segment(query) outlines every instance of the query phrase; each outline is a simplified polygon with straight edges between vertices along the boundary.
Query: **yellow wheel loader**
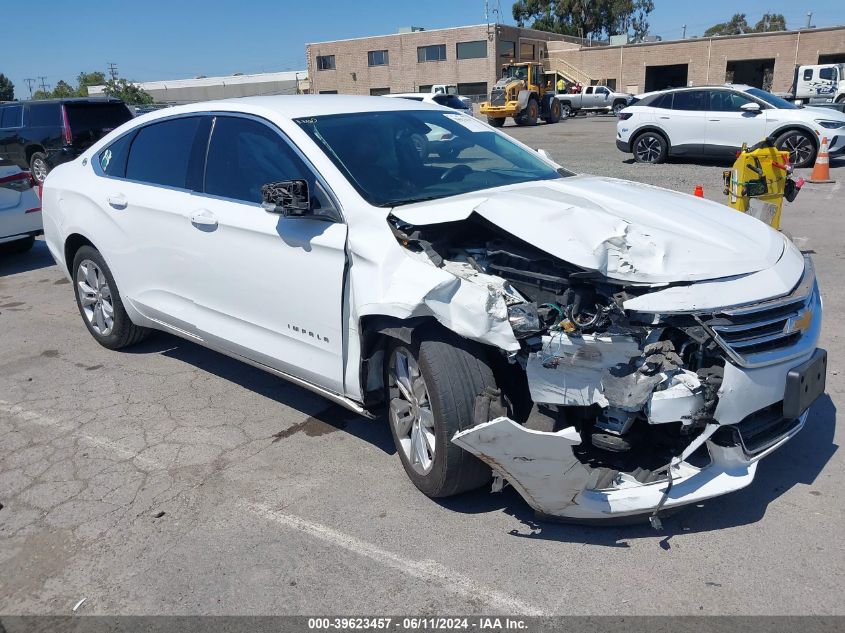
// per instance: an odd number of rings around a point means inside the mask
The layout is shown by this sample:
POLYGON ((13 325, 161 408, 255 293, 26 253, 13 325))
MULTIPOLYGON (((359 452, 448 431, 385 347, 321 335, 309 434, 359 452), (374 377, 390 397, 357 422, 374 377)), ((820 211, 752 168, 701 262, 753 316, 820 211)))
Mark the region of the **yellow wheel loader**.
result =
POLYGON ((535 125, 541 119, 548 123, 557 123, 561 117, 561 104, 554 96, 554 89, 547 81, 541 64, 531 63, 511 63, 504 66, 502 77, 491 90, 490 100, 481 104, 480 111, 482 115, 486 115, 489 123, 496 127, 502 127, 507 117, 513 118, 517 125, 535 125))

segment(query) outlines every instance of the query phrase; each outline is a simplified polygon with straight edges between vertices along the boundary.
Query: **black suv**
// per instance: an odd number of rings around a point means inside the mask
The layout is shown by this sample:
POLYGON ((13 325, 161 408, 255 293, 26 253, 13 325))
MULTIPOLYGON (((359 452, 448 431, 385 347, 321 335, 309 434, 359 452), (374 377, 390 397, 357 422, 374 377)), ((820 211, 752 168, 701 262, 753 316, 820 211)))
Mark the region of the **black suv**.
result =
POLYGON ((134 117, 133 113, 121 100, 106 98, 75 98, 63 99, 0 103, 0 158, 4 158, 31 172, 33 177, 39 184, 43 183, 50 170, 57 165, 74 159, 107 133, 134 117))

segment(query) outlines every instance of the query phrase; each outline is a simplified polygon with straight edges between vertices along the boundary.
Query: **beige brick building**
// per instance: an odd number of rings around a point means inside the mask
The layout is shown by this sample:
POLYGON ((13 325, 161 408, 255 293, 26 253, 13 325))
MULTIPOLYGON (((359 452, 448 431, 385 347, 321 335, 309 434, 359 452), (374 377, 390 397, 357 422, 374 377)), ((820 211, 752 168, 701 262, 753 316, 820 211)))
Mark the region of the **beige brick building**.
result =
POLYGON ((745 83, 776 92, 786 92, 791 89, 796 65, 845 62, 845 26, 770 33, 752 34, 613 46, 585 47, 570 42, 552 42, 548 44, 548 67, 583 83, 604 83, 623 91, 635 93, 661 89, 672 86, 718 84, 726 82, 745 83))
POLYGON ((585 40, 536 30, 496 24, 471 26, 432 30, 404 29, 396 34, 310 44, 306 46, 306 57, 312 93, 369 94, 428 91, 433 84, 457 84, 460 95, 479 96, 487 94, 497 79, 503 64, 511 60, 528 61, 545 61, 549 41, 567 42, 576 49, 586 44, 585 40))

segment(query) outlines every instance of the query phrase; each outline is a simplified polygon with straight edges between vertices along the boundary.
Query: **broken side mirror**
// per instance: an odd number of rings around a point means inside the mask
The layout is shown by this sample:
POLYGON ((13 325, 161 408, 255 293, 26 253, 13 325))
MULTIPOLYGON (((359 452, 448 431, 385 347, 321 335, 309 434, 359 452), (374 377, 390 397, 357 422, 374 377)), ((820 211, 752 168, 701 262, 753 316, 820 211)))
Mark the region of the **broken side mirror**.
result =
POLYGON ((308 183, 304 180, 291 180, 268 183, 262 186, 262 206, 267 212, 282 215, 286 217, 298 217, 310 215, 311 207, 308 183))

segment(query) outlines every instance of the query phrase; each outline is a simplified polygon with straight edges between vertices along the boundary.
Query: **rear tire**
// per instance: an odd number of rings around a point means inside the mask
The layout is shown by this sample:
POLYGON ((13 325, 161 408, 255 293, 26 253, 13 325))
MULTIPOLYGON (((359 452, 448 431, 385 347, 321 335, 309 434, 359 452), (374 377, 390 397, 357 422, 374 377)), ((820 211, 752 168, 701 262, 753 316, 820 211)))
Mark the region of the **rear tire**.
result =
POLYGON ((561 117, 564 118, 568 118, 573 115, 572 114, 572 109, 570 104, 561 104, 561 117))
POLYGON ((43 185, 45 180, 51 169, 48 163, 46 154, 42 152, 34 152, 30 158, 29 164, 31 175, 38 185, 43 185))
POLYGON ((97 342, 109 349, 116 350, 136 344, 145 339, 150 333, 149 329, 134 325, 125 310, 119 291, 112 274, 102 255, 94 248, 86 245, 81 247, 74 256, 72 274, 77 305, 86 327, 97 342))
POLYGON ((396 341, 388 349, 385 372, 389 406, 389 423, 396 448, 408 477, 420 491, 432 498, 449 496, 480 487, 491 479, 491 468, 450 441, 455 433, 473 426, 476 396, 486 388, 495 388, 495 379, 480 346, 448 332, 431 329, 415 334, 411 345, 396 341), (412 401, 405 397, 398 384, 407 376, 411 379, 402 384, 412 384, 412 401), (415 446, 423 453, 420 457, 415 446), (414 432, 414 423, 419 430, 414 432))
POLYGON ((505 121, 505 117, 489 117, 488 115, 487 120, 490 125, 494 127, 499 128, 503 127, 505 121))
POLYGON ((621 111, 626 108, 626 103, 621 101, 616 103, 615 103, 612 108, 612 113, 614 116, 618 116, 621 111))
POLYGON ((554 97, 550 100, 549 107, 549 111, 544 119, 546 123, 556 123, 560 121, 561 117, 561 110, 560 101, 554 97))
POLYGON ((657 164, 665 162, 668 152, 668 143, 664 137, 657 132, 647 131, 637 136, 633 141, 631 145, 634 157, 636 162, 645 163, 657 164))
POLYGON ((520 116, 521 125, 530 126, 534 126, 537 124, 539 116, 539 103, 535 97, 530 97, 525 109, 520 116))

